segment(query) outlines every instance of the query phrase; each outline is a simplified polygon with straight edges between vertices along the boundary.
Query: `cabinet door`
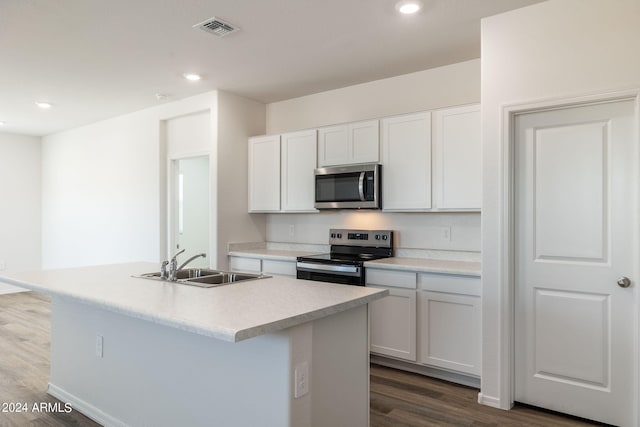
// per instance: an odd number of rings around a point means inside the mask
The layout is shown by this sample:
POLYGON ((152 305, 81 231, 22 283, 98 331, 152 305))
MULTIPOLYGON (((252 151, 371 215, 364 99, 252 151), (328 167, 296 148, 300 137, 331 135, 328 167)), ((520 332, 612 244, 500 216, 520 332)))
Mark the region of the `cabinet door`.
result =
POLYGON ((234 272, 238 272, 261 273, 261 260, 257 258, 240 257, 234 256, 229 256, 229 269, 234 272))
POLYGON ((318 212, 314 207, 315 199, 315 178, 314 171, 316 167, 317 151, 317 137, 316 130, 289 133, 282 135, 282 165, 281 184, 282 212, 318 212))
POLYGON ((481 170, 481 146, 480 105, 445 109, 434 112, 433 134, 434 156, 434 207, 440 209, 460 209, 479 210, 481 206, 482 175, 481 170))
POLYGON ((334 126, 325 127, 318 129, 318 165, 321 167, 328 166, 378 162, 379 160, 379 120, 366 121, 334 126))
POLYGON ((277 275, 296 276, 296 261, 282 261, 278 260, 262 259, 262 273, 269 275, 277 275))
POLYGON ((480 342, 481 330, 481 317, 480 298, 476 296, 468 296, 426 291, 421 291, 419 297, 419 319, 420 363, 480 376, 480 360, 481 346, 480 342))
POLYGON ((349 163, 349 144, 348 139, 349 133, 347 125, 325 127, 318 130, 318 167, 338 165, 343 165, 349 163))
POLYGON ((390 356, 410 361, 416 362, 416 291, 403 289, 387 288, 390 292, 388 296, 373 302, 369 304, 370 316, 370 352, 390 356))
POLYGON ((379 161, 379 120, 372 120, 361 122, 353 123, 349 125, 349 139, 350 163, 371 163, 379 161))
POLYGON ((390 211, 414 211, 429 210, 431 206, 431 117, 429 112, 413 114, 382 119, 382 173, 383 191, 382 198, 383 210, 390 211))
POLYGON ((249 139, 248 179, 249 183, 248 194, 248 207, 249 212, 271 212, 280 210, 280 164, 281 160, 280 145, 280 136, 265 136, 261 137, 254 137, 249 139))

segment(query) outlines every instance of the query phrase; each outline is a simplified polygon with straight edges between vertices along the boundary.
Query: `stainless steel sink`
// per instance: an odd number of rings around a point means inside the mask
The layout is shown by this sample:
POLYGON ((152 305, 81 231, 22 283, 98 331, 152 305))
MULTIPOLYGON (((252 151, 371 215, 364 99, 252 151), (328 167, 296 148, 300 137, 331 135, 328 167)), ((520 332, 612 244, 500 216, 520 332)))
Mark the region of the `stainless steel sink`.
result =
MULTIPOLYGON (((194 268, 189 269, 185 269, 177 271, 177 279, 174 283, 210 288, 242 281, 260 279, 272 277, 259 274, 240 273, 206 269, 194 268)), ((153 272, 134 276, 134 277, 170 282, 167 279, 161 278, 159 272, 153 272)))
MULTIPOLYGON (((215 270, 200 268, 190 268, 186 269, 178 270, 176 274, 178 280, 196 278, 206 276, 221 274, 221 272, 215 270)), ((153 279, 162 280, 167 280, 160 277, 160 272, 153 272, 137 275, 136 277, 153 279)))

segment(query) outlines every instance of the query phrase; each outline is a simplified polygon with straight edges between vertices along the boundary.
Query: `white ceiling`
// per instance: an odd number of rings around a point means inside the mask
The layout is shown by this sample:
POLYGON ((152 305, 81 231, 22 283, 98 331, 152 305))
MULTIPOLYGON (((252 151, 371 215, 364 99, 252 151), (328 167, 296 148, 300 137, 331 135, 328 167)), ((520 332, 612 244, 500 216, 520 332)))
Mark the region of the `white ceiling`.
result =
POLYGON ((425 8, 416 16, 399 16, 395 10, 396 0, 0 0, 0 120, 5 122, 0 131, 32 135, 45 135, 215 89, 225 90, 267 103, 480 57, 480 18, 536 3, 541 0, 423 0, 425 8), (238 26, 242 29, 221 39, 191 26, 215 16, 238 26), (203 80, 194 84, 181 77, 185 71, 203 74, 203 80), (37 99, 54 103, 52 110, 40 111, 34 103, 37 99), (169 95, 165 100, 157 101, 156 92, 169 95))

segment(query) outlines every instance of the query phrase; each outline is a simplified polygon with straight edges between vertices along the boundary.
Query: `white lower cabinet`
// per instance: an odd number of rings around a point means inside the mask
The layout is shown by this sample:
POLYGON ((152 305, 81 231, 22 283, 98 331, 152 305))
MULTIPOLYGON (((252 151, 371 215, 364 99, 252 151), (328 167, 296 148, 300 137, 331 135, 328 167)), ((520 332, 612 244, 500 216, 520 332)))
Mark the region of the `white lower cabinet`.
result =
POLYGON ((412 272, 394 271, 379 269, 372 269, 366 268, 366 286, 388 289, 390 294, 386 297, 369 304, 370 322, 370 352, 393 357, 409 361, 416 362, 417 358, 416 349, 417 302, 416 291, 416 274, 412 272))
POLYGON ((480 278, 476 276, 464 276, 447 274, 414 272, 367 268, 366 273, 367 286, 388 289, 390 295, 370 304, 370 352, 428 366, 476 376, 480 376, 481 331, 480 278))
POLYGON ((262 259, 262 273, 269 275, 277 275, 296 276, 296 261, 289 261, 266 259, 262 259))
POLYGON ((419 274, 419 281, 420 289, 418 298, 419 314, 418 319, 419 362, 423 364, 480 376, 481 328, 480 279, 476 277, 433 274, 419 274))
POLYGON ((296 262, 294 261, 267 259, 255 258, 251 257, 229 256, 229 270, 234 271, 253 273, 261 273, 267 275, 275 275, 296 276, 296 262))
POLYGON ((373 302, 369 305, 370 313, 370 352, 390 356, 410 361, 416 361, 416 291, 412 290, 393 288, 385 288, 389 290, 389 296, 373 302))
POLYGON ((229 256, 229 267, 230 271, 257 273, 261 273, 261 260, 257 258, 256 258, 229 256))

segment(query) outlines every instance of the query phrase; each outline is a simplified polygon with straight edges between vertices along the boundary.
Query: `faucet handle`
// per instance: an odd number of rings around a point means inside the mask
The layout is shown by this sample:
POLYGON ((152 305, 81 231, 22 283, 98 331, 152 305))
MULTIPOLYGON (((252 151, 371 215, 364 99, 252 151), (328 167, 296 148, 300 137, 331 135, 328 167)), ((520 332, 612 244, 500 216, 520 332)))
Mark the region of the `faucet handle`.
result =
POLYGON ((177 277, 177 261, 175 256, 174 256, 169 263, 169 267, 168 278, 169 281, 176 281, 177 277))
POLYGON ((172 260, 176 260, 177 256, 183 253, 184 251, 185 253, 186 248, 183 249, 174 254, 174 257, 173 255, 172 260))
POLYGON ((169 261, 167 260, 163 260, 160 267, 160 278, 162 279, 166 279, 167 277, 167 267, 169 263, 169 261))

